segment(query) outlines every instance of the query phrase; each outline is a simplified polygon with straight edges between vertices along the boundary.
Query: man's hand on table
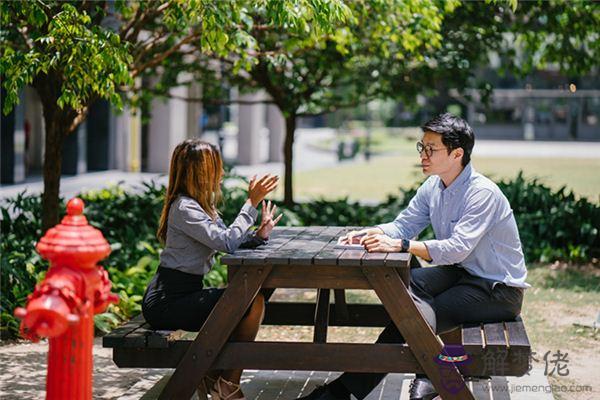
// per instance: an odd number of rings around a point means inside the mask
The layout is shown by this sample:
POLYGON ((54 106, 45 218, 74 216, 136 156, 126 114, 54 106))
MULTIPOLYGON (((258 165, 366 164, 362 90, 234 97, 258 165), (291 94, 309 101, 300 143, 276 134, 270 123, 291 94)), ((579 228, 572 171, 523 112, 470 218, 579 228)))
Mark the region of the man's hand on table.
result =
POLYGON ((363 244, 368 252, 398 252, 402 251, 402 247, 401 240, 392 238, 384 234, 368 234, 360 239, 360 243, 363 244))
POLYGON ((363 244, 362 241, 365 237, 369 235, 381 234, 384 232, 379 228, 364 228, 366 229, 352 231, 348 232, 345 236, 340 237, 338 241, 341 244, 363 244))

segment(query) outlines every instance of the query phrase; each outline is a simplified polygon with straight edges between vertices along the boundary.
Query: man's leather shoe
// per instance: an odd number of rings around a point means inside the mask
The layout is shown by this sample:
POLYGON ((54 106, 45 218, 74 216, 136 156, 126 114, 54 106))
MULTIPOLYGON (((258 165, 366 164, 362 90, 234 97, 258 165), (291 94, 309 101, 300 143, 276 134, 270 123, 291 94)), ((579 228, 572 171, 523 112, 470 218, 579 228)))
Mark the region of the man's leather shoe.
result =
POLYGON ((328 385, 324 385, 322 386, 318 386, 309 394, 303 397, 298 398, 297 400, 350 400, 349 396, 344 398, 341 398, 333 394, 328 385))
POLYGON ((438 394, 436 390, 430 380, 426 378, 416 378, 410 383, 409 392, 409 396, 410 400, 431 400, 435 398, 438 394))

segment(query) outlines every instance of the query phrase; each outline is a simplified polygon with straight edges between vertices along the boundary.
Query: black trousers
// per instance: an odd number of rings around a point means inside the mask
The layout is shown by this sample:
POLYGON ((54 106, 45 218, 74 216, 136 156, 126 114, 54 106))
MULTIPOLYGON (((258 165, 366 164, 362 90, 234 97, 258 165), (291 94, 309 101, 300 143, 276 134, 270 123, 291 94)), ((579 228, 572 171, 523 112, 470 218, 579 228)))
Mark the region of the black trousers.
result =
MULTIPOLYGON (((429 325, 438 334, 451 330, 463 324, 496 322, 508 320, 512 320, 520 314, 523 298, 523 289, 508 286, 502 283, 496 283, 490 280, 471 275, 462 268, 456 265, 421 268, 415 268, 411 270, 410 294, 429 325)), ((380 373, 344 373, 335 381, 341 384, 358 399, 362 400, 379 384, 386 374, 380 373)), ((404 343, 405 341, 393 322, 383 330, 378 339, 377 343, 404 343)))

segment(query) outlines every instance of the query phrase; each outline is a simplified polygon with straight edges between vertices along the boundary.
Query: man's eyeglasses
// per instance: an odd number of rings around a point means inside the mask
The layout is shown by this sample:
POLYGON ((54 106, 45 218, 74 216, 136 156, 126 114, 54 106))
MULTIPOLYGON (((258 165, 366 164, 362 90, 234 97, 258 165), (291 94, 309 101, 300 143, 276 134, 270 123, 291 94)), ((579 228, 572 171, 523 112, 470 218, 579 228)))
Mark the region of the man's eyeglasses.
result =
POLYGON ((432 156, 435 151, 443 150, 446 150, 446 148, 440 148, 438 149, 434 148, 430 145, 424 145, 424 143, 420 141, 416 143, 416 148, 420 156, 424 151, 427 158, 433 157, 432 156))

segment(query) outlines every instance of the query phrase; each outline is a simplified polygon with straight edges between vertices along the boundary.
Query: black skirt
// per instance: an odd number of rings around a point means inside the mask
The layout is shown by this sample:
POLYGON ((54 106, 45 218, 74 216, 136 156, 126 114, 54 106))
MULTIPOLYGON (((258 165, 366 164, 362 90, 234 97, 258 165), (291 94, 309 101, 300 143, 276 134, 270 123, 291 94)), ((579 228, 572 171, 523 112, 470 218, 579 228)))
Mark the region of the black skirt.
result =
POLYGON ((159 267, 157 272, 148 285, 142 303, 142 312, 146 320, 153 329, 164 330, 171 330, 182 329, 188 331, 199 331, 223 293, 225 289, 209 288, 203 288, 203 275, 194 275, 169 268, 159 267))

